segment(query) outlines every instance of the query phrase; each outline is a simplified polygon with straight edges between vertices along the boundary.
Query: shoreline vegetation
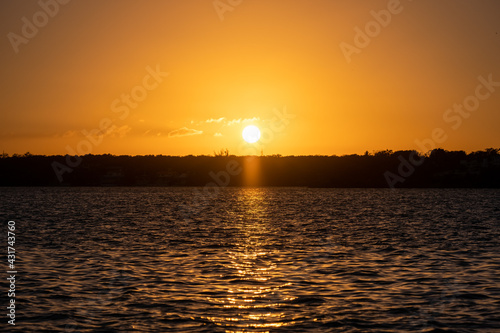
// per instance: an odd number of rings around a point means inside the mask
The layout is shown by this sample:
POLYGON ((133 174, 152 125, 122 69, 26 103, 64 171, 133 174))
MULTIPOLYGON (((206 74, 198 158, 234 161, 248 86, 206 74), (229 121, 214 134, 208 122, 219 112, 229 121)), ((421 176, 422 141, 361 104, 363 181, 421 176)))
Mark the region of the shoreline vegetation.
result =
POLYGON ((344 188, 483 188, 500 188, 500 149, 490 148, 481 151, 470 152, 435 149, 424 155, 412 150, 398 151, 385 150, 361 155, 325 156, 283 156, 279 155, 261 156, 233 156, 225 149, 211 156, 176 156, 156 155, 134 156, 123 155, 117 156, 109 154, 76 156, 56 155, 51 156, 26 154, 10 156, 4 153, 0 159, 0 186, 163 186, 167 187, 188 186, 267 186, 286 187, 290 186, 344 188))

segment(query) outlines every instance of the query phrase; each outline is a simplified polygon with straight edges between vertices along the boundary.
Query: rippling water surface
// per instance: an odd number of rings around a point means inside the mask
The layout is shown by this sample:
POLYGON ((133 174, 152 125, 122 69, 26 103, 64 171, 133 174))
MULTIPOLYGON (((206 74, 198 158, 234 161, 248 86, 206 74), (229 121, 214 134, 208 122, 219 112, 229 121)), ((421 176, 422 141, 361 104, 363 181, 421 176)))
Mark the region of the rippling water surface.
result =
MULTIPOLYGON (((16 283, 17 325, 11 330, 23 332, 342 332, 422 331, 500 332, 500 190, 430 190, 259 188, 226 188, 213 192, 208 200, 199 200, 203 189, 180 188, 4 188, 0 190, 0 212, 5 230, 7 220, 16 220, 17 279, 16 283)), ((0 329, 9 328, 4 322, 0 329)))

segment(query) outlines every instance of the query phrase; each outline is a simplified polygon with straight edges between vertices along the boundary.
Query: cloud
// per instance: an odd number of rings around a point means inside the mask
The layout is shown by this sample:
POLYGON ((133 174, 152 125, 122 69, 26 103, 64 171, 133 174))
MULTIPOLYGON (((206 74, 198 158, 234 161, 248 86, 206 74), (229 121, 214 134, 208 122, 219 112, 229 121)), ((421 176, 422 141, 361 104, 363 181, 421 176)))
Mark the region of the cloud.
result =
POLYGON ((241 122, 241 118, 239 119, 234 119, 230 121, 228 121, 227 125, 230 126, 235 124, 239 124, 241 122))
POLYGON ((215 119, 212 118, 205 121, 207 123, 219 123, 221 122, 226 118, 222 117, 221 118, 215 119))
POLYGON ((257 121, 261 119, 258 117, 254 117, 252 118, 244 118, 234 119, 227 122, 227 126, 230 126, 236 124, 244 123, 248 122, 257 121))
POLYGON ((168 133, 168 137, 180 137, 185 136, 198 135, 203 133, 203 131, 199 131, 194 129, 189 129, 186 127, 182 127, 182 128, 174 130, 168 133))
POLYGON ((108 132, 110 136, 114 138, 115 137, 123 138, 124 137, 131 131, 131 127, 127 125, 122 125, 124 126, 118 127, 112 131, 108 132))

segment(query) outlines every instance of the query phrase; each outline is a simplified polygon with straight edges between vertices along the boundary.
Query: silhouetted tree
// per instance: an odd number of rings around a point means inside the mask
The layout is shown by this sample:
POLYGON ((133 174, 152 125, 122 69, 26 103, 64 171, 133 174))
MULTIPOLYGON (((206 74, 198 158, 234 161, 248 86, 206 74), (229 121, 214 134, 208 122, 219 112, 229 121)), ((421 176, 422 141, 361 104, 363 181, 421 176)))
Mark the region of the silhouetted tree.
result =
MULTIPOLYGON (((405 170, 403 182, 398 182, 396 187, 493 187, 500 188, 500 149, 489 148, 482 151, 467 153, 463 151, 447 151, 443 149, 434 149, 427 155, 422 155, 413 150, 397 151, 383 150, 373 154, 336 156, 282 156, 278 154, 270 156, 252 156, 252 167, 259 172, 258 182, 253 185, 266 186, 354 187, 388 187, 384 174, 389 171, 397 176, 400 171, 405 170), (402 169, 403 161, 421 161, 418 165, 411 166, 411 173, 407 163, 402 169)), ((240 186, 245 185, 248 157, 230 155, 228 149, 223 149, 212 156, 196 156, 190 155, 185 157, 156 155, 138 156, 114 156, 110 154, 80 156, 82 162, 77 165, 67 166, 68 156, 43 156, 27 153, 23 155, 13 154, 10 158, 5 152, 0 160, 0 186, 59 186, 63 185, 84 186, 203 186, 216 181, 232 186, 240 186), (55 162, 67 167, 70 171, 63 173, 63 182, 59 181, 53 167, 55 162), (241 171, 228 177, 221 176, 221 172, 226 172, 229 164, 241 171)))

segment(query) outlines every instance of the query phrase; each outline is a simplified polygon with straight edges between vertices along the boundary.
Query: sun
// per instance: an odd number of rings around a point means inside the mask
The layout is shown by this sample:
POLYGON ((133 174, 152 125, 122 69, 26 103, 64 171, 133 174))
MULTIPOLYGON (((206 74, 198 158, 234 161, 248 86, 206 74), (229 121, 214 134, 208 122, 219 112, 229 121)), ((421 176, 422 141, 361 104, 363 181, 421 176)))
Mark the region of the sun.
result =
POLYGON ((242 136, 244 140, 248 143, 253 143, 257 142, 260 138, 261 134, 259 128, 253 125, 249 125, 243 129, 242 136))

